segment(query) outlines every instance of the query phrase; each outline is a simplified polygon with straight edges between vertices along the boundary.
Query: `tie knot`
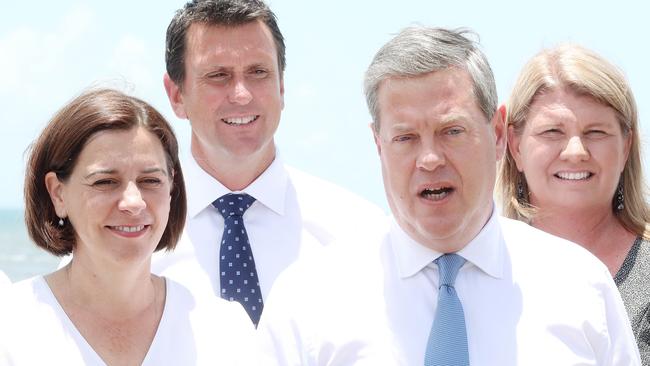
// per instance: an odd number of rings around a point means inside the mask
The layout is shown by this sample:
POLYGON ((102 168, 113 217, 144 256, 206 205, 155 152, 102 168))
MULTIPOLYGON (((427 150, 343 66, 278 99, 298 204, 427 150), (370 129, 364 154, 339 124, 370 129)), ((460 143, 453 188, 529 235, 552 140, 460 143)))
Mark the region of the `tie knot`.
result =
POLYGON ((213 205, 219 212, 224 218, 224 219, 231 216, 243 216, 244 212, 250 207, 255 200, 256 199, 247 194, 235 194, 229 193, 219 198, 212 203, 213 205))
POLYGON ((439 270, 439 274, 440 280, 439 287, 445 285, 453 287, 457 274, 459 270, 465 262, 464 258, 456 254, 444 254, 435 260, 438 266, 439 270))

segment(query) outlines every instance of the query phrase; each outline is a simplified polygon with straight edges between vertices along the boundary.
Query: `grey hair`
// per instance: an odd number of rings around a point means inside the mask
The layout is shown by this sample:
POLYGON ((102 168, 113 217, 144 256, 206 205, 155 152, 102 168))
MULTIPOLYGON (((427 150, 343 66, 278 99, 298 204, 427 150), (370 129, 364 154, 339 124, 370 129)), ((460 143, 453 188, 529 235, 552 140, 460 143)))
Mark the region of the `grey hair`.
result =
POLYGON ((404 29, 400 32, 377 52, 366 72, 364 80, 364 90, 369 111, 373 120, 375 131, 379 131, 379 118, 378 91, 381 84, 384 80, 395 77, 414 77, 452 67, 457 67, 467 71, 473 82, 473 92, 482 111, 489 121, 496 111, 498 100, 493 73, 485 56, 479 48, 478 41, 474 41, 467 36, 478 37, 475 33, 467 29, 460 29, 452 30, 419 26, 412 26, 404 29))

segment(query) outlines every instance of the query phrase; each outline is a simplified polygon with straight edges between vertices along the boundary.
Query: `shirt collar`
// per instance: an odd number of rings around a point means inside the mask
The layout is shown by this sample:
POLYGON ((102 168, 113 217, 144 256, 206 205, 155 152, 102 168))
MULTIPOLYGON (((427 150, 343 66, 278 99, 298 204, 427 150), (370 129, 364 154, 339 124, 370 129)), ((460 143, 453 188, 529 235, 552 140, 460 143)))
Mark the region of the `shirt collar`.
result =
POLYGON ((191 157, 185 160, 182 165, 186 182, 191 182, 191 189, 186 189, 187 193, 188 214, 190 218, 194 217, 207 207, 210 207, 213 201, 222 196, 229 193, 246 193, 254 197, 257 201, 280 215, 284 215, 287 190, 288 186, 288 174, 279 153, 276 151, 275 159, 263 173, 248 186, 241 191, 231 191, 220 182, 209 174, 199 166, 195 159, 191 157))
MULTIPOLYGON (((494 204, 490 218, 476 237, 457 253, 487 274, 496 278, 502 278, 503 274, 504 252, 505 245, 494 204)), ((413 276, 443 254, 427 247, 419 243, 409 236, 393 219, 391 224, 390 237, 400 277, 405 278, 413 276)))

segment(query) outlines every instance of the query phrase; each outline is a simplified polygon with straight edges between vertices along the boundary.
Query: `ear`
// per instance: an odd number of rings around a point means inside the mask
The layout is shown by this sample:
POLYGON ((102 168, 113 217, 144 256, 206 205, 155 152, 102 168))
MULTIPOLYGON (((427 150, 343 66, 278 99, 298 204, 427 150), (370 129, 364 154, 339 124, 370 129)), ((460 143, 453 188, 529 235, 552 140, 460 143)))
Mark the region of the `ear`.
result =
POLYGON ((499 113, 503 121, 506 121, 507 119, 506 111, 506 106, 505 104, 501 104, 498 109, 498 113, 499 113))
POLYGON ((67 217, 67 212, 65 206, 65 202, 63 194, 63 184, 58 178, 54 172, 49 172, 44 176, 45 184, 56 213, 58 217, 63 218, 67 217))
POLYGON ((520 145, 521 137, 516 134, 514 126, 510 125, 507 129, 508 140, 507 147, 510 154, 513 158, 515 162, 517 168, 519 172, 523 172, 523 168, 521 160, 522 160, 520 150, 520 145))
POLYGON ((496 155, 497 161, 501 160, 505 152, 506 147, 507 135, 505 121, 505 106, 501 105, 496 112, 493 117, 491 123, 494 130, 495 138, 496 151, 496 155))
POLYGON ((380 138, 376 129, 376 122, 372 122, 369 124, 369 128, 371 129, 378 154, 381 155, 381 143, 380 138))
POLYGON ((178 118, 184 119, 188 119, 184 106, 182 94, 179 86, 171 79, 167 73, 165 73, 163 79, 164 86, 169 100, 172 108, 178 118))

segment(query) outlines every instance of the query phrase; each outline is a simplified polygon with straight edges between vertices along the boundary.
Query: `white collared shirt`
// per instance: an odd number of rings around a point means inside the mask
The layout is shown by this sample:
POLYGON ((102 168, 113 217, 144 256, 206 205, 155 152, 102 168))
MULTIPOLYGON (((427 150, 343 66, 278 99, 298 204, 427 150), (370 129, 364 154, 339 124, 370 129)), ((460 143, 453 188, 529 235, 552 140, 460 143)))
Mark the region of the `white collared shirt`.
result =
MULTIPOLYGON (((275 160, 258 178, 242 191, 257 199, 244 214, 244 221, 254 258, 263 297, 267 296, 273 283, 279 274, 299 257, 331 243, 364 231, 365 225, 387 222, 385 214, 379 207, 335 185, 294 169, 286 167, 277 153, 275 160)), ((232 192, 202 169, 193 158, 183 163, 188 199, 188 215, 183 236, 173 252, 156 254, 152 263, 152 272, 171 278, 196 291, 208 290, 216 294, 220 294, 219 259, 220 243, 224 225, 223 218, 212 205, 213 201, 225 194, 242 192, 232 192)))
MULTIPOLYGON (((582 247, 538 230, 520 222, 498 217, 495 212, 479 234, 458 253, 467 260, 457 275, 455 287, 464 309, 471 366, 492 365, 640 365, 638 352, 624 307, 607 268, 582 247)), ((257 333, 270 365, 422 365, 427 341, 437 305, 438 287, 438 267, 433 261, 442 255, 412 240, 394 221, 389 231, 374 240, 375 246, 343 250, 341 246, 324 251, 317 259, 300 261, 279 278, 267 302, 257 333)))

